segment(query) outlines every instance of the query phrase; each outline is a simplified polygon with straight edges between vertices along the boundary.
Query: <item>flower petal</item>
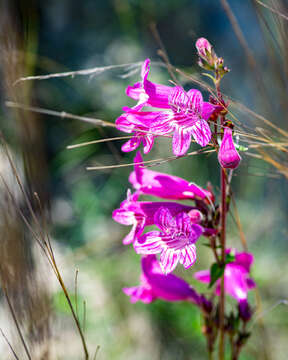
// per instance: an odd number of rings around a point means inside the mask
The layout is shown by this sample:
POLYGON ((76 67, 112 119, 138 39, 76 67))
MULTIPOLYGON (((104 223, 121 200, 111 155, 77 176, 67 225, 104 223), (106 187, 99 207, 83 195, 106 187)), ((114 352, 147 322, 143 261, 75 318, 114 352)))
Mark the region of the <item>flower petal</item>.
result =
POLYGON ((160 265, 164 274, 168 274, 172 272, 176 267, 178 263, 180 256, 180 251, 175 251, 167 248, 163 250, 163 251, 161 254, 160 261, 160 265))
POLYGON ((176 222, 168 208, 162 207, 155 213, 154 217, 155 225, 156 225, 165 233, 176 226, 176 222))
POLYGON ((181 251, 180 263, 183 264, 184 268, 186 269, 192 266, 195 262, 197 257, 196 254, 196 246, 193 244, 189 245, 188 245, 183 249, 181 251))
POLYGON ((203 102, 203 106, 201 116, 204 120, 208 120, 210 116, 211 116, 214 111, 216 107, 212 104, 211 104, 208 102, 203 102))
POLYGON ((182 127, 178 126, 175 130, 173 137, 173 145, 172 143, 173 149, 173 153, 177 156, 181 156, 185 154, 188 150, 190 146, 191 140, 191 130, 188 130, 182 127))
POLYGON ((193 136, 195 140, 199 145, 203 147, 207 145, 210 142, 211 138, 211 130, 208 124, 205 120, 201 119, 198 119, 191 128, 192 129, 191 131, 193 136))
POLYGON ((194 274, 194 278, 199 281, 203 283, 205 283, 209 284, 210 282, 211 277, 210 276, 210 270, 201 270, 203 271, 199 271, 194 274))
POLYGON ((141 143, 142 138, 139 136, 135 135, 125 143, 122 145, 121 150, 124 152, 129 152, 133 151, 137 148, 138 148, 141 143))
POLYGON ((163 249, 161 232, 157 231, 152 231, 143 235, 139 240, 134 242, 134 248, 137 254, 156 254, 162 251, 162 247, 163 249))
POLYGON ((144 135, 142 142, 143 140, 143 150, 144 154, 146 154, 150 152, 153 146, 154 142, 154 140, 155 136, 150 134, 149 134, 145 136, 144 135))

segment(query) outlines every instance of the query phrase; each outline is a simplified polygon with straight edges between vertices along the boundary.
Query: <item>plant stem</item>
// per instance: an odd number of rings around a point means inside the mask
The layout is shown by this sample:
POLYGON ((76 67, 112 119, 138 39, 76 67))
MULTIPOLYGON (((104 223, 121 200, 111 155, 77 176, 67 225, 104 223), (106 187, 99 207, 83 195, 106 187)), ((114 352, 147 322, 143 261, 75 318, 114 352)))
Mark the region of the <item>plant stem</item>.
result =
MULTIPOLYGON (((221 261, 224 267, 225 260, 226 242, 226 183, 226 175, 225 170, 221 167, 221 231, 220 235, 221 249, 221 261)), ((224 360, 225 346, 225 323, 224 325, 225 317, 225 302, 224 279, 224 273, 221 279, 221 285, 219 315, 220 338, 219 343, 219 360, 224 360)))

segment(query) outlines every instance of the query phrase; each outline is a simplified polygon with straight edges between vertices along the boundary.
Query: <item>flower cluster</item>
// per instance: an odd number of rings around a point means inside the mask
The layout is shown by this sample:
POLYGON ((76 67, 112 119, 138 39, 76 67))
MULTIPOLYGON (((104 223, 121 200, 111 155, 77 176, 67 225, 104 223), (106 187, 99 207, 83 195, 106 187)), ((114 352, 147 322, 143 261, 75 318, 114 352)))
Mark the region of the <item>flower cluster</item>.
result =
POLYGON ((166 301, 187 301, 196 305, 201 309, 205 325, 203 331, 207 338, 209 352, 213 351, 218 331, 230 331, 231 344, 239 352, 241 339, 250 335, 234 327, 239 319, 244 323, 250 320, 252 313, 248 300, 248 291, 256 286, 250 275, 250 269, 253 262, 253 254, 225 248, 225 241, 222 242, 226 214, 229 210, 229 186, 226 182, 226 169, 236 169, 241 160, 233 141, 233 123, 226 119, 227 106, 219 89, 220 79, 229 71, 223 64, 223 58, 218 58, 211 45, 206 39, 200 38, 196 43, 200 66, 215 73, 216 98, 210 97, 210 102, 205 102, 200 91, 195 89, 185 90, 179 86, 168 86, 154 83, 149 80, 150 60, 146 59, 142 66, 141 75, 142 80, 127 88, 126 94, 137 102, 133 108, 123 107, 124 112, 116 121, 116 125, 119 130, 132 134, 131 138, 121 147, 124 152, 134 151, 143 143, 143 150, 146 155, 151 149, 157 136, 172 136, 173 153, 178 157, 187 154, 192 138, 202 147, 209 145, 218 153, 218 160, 221 167, 221 204, 217 204, 211 186, 206 189, 179 177, 162 173, 148 169, 144 166, 140 150, 134 158, 134 168, 129 177, 129 181, 135 192, 128 190, 127 197, 113 213, 113 219, 117 222, 131 227, 130 232, 123 239, 124 244, 132 244, 135 252, 141 256, 142 273, 139 286, 123 288, 124 293, 130 297, 131 302, 141 301, 148 304, 159 298, 166 301), (206 237, 216 260, 209 269, 196 272, 193 277, 200 282, 215 286, 214 294, 219 295, 225 292, 238 302, 238 313, 225 318, 224 310, 220 315, 221 304, 215 304, 217 296, 208 297, 198 293, 190 284, 172 273, 179 263, 187 270, 192 267, 197 258, 196 245, 201 237, 206 237), (156 201, 148 201, 140 199, 144 195, 160 198, 156 201), (150 109, 143 111, 144 106, 157 109, 150 109), (212 133, 209 122, 213 122, 212 133))
POLYGON ((196 260, 196 248, 195 244, 198 240, 200 236, 210 229, 205 228, 205 219, 201 209, 190 205, 186 205, 173 201, 139 201, 140 194, 144 194, 157 196, 167 200, 190 200, 197 201, 202 205, 202 209, 207 208, 207 203, 212 202, 214 197, 211 192, 181 178, 153 171, 139 165, 143 162, 140 152, 138 152, 134 160, 135 164, 135 169, 130 175, 129 179, 136 191, 132 194, 128 191, 127 199, 122 202, 119 209, 114 210, 113 215, 113 219, 118 222, 125 225, 133 225, 130 233, 124 238, 123 243, 126 244, 133 243, 135 251, 140 254, 161 254, 160 259, 160 264, 165 274, 172 272, 180 261, 186 269, 194 264, 196 260), (150 231, 143 235, 144 228, 155 224, 159 230, 150 231))
POLYGON ((124 107, 125 113, 120 116, 116 121, 116 125, 119 130, 130 133, 133 133, 133 137, 123 145, 122 151, 134 151, 143 141, 144 151, 145 154, 151 151, 156 136, 173 134, 173 151, 176 156, 182 156, 188 151, 191 141, 192 136, 198 144, 203 147, 207 145, 211 139, 211 132, 210 127, 207 121, 217 107, 209 102, 203 102, 203 97, 200 91, 195 89, 191 89, 187 92, 179 86, 172 87, 153 83, 147 79, 150 68, 150 60, 146 59, 142 67, 142 81, 128 87, 126 93, 130 97, 139 102, 132 108, 124 107), (156 107, 163 110, 157 111, 141 111, 144 106, 156 107))

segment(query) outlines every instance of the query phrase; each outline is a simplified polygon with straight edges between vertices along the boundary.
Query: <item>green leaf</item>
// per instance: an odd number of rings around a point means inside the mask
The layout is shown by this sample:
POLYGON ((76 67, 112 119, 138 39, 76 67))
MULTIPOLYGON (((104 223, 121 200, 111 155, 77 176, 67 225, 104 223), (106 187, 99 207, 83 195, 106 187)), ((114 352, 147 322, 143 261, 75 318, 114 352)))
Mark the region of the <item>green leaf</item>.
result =
POLYGON ((210 272, 210 279, 209 288, 211 288, 219 278, 221 278, 224 273, 225 268, 225 264, 222 265, 215 263, 211 265, 210 272))
POLYGON ((227 255, 226 253, 225 264, 227 264, 235 261, 235 255, 228 253, 227 255))

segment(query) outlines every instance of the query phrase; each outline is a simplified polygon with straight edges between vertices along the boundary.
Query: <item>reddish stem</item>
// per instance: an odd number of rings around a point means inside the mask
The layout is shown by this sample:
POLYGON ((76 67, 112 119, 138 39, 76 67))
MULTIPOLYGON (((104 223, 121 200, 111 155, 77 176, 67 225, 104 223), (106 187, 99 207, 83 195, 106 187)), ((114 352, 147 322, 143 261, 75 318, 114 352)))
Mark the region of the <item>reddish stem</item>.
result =
MULTIPOLYGON (((223 266, 225 265, 226 249, 226 216, 227 212, 226 199, 227 195, 226 194, 226 174, 225 169, 221 168, 221 231, 220 235, 221 251, 221 262, 223 266)), ((219 351, 219 360, 223 360, 225 355, 225 302, 224 279, 224 272, 221 279, 221 286, 219 306, 219 324, 220 330, 219 351)), ((223 126, 225 119, 224 115, 221 118, 221 126, 223 126)))

